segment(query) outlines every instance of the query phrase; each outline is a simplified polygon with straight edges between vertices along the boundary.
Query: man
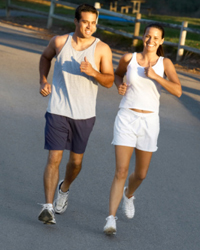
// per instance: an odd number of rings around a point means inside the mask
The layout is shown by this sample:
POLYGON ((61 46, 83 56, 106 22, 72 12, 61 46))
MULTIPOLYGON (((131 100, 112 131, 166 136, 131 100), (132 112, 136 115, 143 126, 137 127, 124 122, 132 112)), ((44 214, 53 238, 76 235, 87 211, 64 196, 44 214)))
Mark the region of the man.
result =
POLYGON ((74 22, 76 27, 74 33, 53 37, 41 56, 39 69, 40 73, 40 92, 43 96, 47 96, 51 93, 46 114, 45 139, 45 147, 49 152, 47 163, 44 173, 44 186, 46 203, 44 204, 40 213, 38 219, 47 224, 56 224, 54 212, 58 213, 62 213, 66 210, 68 202, 69 188, 71 184, 79 174, 82 166, 82 161, 88 139, 94 125, 96 113, 96 99, 98 87, 98 83, 105 87, 110 88, 114 80, 114 75, 112 63, 112 52, 108 45, 91 35, 96 31, 96 25, 98 14, 96 9, 91 5, 83 4, 76 9, 74 22), (70 150, 69 160, 67 164, 65 178, 58 184, 59 176, 59 167, 62 157, 64 149, 70 150), (53 82, 52 86, 48 83, 47 78, 50 68, 52 59, 55 55, 57 58, 54 68, 53 82), (55 201, 53 201, 57 185, 58 185, 58 193, 55 201))

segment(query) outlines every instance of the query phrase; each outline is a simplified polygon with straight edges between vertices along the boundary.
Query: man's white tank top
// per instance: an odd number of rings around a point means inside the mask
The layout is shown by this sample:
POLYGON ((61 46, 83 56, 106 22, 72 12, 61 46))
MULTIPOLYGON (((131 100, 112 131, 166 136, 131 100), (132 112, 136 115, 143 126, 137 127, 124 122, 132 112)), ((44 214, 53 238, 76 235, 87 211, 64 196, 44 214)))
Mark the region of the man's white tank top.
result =
MULTIPOLYGON (((123 97, 120 103, 120 108, 130 108, 143 110, 155 112, 159 112, 160 99, 161 89, 161 85, 155 81, 146 76, 144 72, 144 67, 141 66, 137 63, 136 56, 137 53, 133 53, 132 59, 131 60, 127 67, 127 71, 126 75, 127 85, 128 85, 126 93, 123 97)), ((156 64, 152 67, 155 72, 155 73, 164 78, 164 76, 165 78, 163 61, 164 57, 159 57, 159 58, 156 64)))
POLYGON ((98 71, 95 62, 94 56, 96 45, 100 40, 97 38, 91 46, 86 49, 82 51, 76 51, 72 46, 71 42, 73 34, 74 33, 70 33, 66 42, 61 51, 58 55, 55 63, 54 70, 52 85, 52 93, 51 93, 47 109, 47 112, 54 114, 60 115, 74 119, 87 119, 96 116, 96 100, 98 89, 98 82, 92 77, 85 74, 80 71, 80 65, 86 55, 88 60, 91 64, 94 69, 98 71))

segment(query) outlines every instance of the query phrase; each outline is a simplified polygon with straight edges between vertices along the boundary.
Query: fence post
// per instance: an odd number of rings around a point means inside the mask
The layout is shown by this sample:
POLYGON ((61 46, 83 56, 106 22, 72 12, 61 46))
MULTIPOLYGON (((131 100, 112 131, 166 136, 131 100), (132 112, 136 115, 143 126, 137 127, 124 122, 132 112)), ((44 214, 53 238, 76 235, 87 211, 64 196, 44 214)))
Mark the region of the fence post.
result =
POLYGON ((187 32, 187 31, 183 29, 188 27, 188 23, 187 21, 183 21, 182 23, 182 27, 181 28, 179 41, 178 48, 177 52, 176 61, 180 61, 184 53, 184 49, 180 47, 183 46, 185 45, 185 43, 187 32))
POLYGON ((54 14, 55 4, 56 4, 56 0, 51 0, 51 5, 49 11, 48 19, 47 24, 47 29, 50 29, 52 25, 53 21, 52 15, 54 14))
POLYGON ((6 17, 8 18, 10 15, 10 7, 9 7, 11 3, 11 0, 6 0, 6 17))
MULTIPOLYGON (((140 28, 140 22, 136 21, 139 19, 141 19, 141 14, 139 13, 136 14, 135 27, 134 32, 134 36, 139 36, 140 28)), ((136 46, 138 42, 138 39, 133 39, 133 46, 136 46)))
POLYGON ((95 9, 96 7, 98 14, 96 22, 97 25, 98 23, 99 11, 98 10, 99 8, 100 10, 101 6, 99 2, 95 2, 94 5, 95 9))

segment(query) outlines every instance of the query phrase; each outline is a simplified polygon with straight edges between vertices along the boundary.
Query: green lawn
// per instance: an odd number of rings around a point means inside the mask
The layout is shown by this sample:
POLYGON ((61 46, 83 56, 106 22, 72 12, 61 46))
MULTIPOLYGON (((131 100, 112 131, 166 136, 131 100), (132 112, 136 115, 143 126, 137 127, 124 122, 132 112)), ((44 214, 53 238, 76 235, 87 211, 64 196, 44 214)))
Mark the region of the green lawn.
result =
MULTIPOLYGON (((155 15, 150 17, 143 15, 142 14, 142 19, 146 19, 154 21, 158 21, 167 23, 171 23, 181 25, 183 21, 188 21, 188 27, 191 28, 199 29, 200 31, 200 19, 185 18, 181 17, 182 18, 167 16, 157 16, 155 15)), ((99 20, 99 24, 100 24, 111 27, 117 30, 124 31, 129 33, 133 33, 134 29, 134 23, 116 22, 106 20, 99 20)), ((165 40, 171 42, 178 43, 180 34, 180 29, 176 29, 165 27, 165 40)), ((191 47, 198 48, 200 49, 200 35, 194 33, 188 32, 187 31, 186 44, 186 45, 191 47)), ((140 36, 142 36, 146 24, 141 24, 140 32, 140 36)))
MULTIPOLYGON (((142 19, 146 19, 154 21, 158 21, 163 22, 177 24, 181 25, 182 21, 188 21, 188 27, 193 28, 200 29, 200 18, 177 17, 169 16, 154 15, 150 16, 142 15, 142 19)), ((49 10, 50 2, 41 0, 11 0, 11 3, 22 6, 27 8, 31 8, 37 10, 43 11, 48 13, 49 10)), ((100 18, 99 23, 100 24, 111 27, 117 30, 124 31, 132 34, 134 30, 134 23, 130 23, 102 20, 100 18)), ((180 31, 179 29, 165 28, 165 40, 171 42, 178 43, 179 39, 180 31)), ((192 47, 200 49, 200 35, 193 33, 187 32, 186 45, 192 47)), ((74 9, 60 6, 61 7, 56 7, 55 12, 57 14, 65 15, 72 18, 74 17, 74 9)), ((102 35, 106 36, 110 36, 110 38, 114 40, 114 36, 119 41, 127 42, 128 43, 132 43, 131 39, 126 39, 118 35, 114 35, 104 31, 99 31, 102 35)), ((140 36, 142 36, 144 29, 145 25, 141 23, 140 36)), ((0 8, 5 8, 5 0, 1 0, 0 4, 0 8)), ((133 14, 129 14, 130 16, 134 16, 133 14)))

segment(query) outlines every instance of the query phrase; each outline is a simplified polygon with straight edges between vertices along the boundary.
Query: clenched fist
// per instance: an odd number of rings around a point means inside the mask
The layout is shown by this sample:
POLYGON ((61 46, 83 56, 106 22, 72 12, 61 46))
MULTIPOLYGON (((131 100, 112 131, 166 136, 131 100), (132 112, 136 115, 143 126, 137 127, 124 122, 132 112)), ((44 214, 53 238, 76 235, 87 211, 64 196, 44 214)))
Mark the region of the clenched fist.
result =
POLYGON ((118 86, 118 93, 121 95, 125 95, 128 85, 125 83, 121 84, 118 86))

